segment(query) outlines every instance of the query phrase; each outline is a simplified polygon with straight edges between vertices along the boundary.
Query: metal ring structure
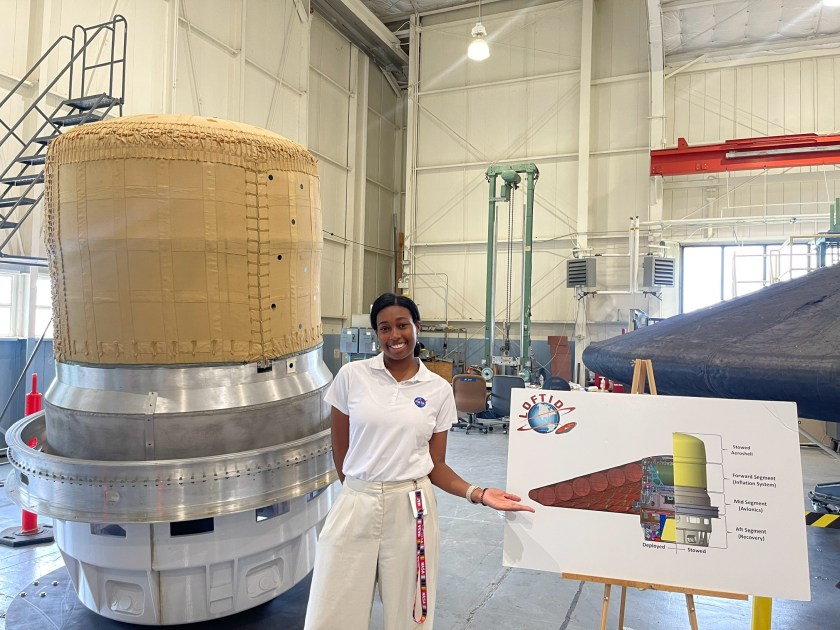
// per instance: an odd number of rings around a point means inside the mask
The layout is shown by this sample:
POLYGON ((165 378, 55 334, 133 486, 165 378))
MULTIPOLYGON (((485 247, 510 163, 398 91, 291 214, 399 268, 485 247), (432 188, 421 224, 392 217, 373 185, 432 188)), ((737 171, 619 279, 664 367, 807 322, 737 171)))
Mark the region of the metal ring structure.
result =
POLYGON ((7 431, 8 458, 14 469, 6 479, 6 490, 20 506, 42 515, 70 521, 120 523, 145 523, 189 520, 239 512, 294 498, 327 486, 337 478, 332 461, 329 429, 296 441, 255 450, 189 459, 140 461, 98 461, 67 458, 51 454, 46 432, 45 413, 41 411, 21 419, 7 431), (37 438, 37 448, 27 446, 33 438, 37 438))
POLYGON ((321 358, 319 347, 273 361, 269 368, 262 369, 256 364, 219 365, 127 366, 101 367, 57 362, 55 380, 45 395, 47 432, 54 454, 78 459, 115 461, 184 459, 255 450, 267 445, 291 443, 329 428, 329 408, 323 401, 323 394, 333 377, 321 358))

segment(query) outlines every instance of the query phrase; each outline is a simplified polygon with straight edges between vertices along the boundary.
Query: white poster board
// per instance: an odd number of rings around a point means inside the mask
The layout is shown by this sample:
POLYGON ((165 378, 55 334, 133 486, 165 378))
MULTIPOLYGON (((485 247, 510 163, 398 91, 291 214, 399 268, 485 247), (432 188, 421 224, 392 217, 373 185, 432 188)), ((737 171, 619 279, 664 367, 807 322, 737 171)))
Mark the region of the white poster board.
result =
POLYGON ((809 601, 810 591, 796 407, 794 403, 519 389, 512 391, 507 488, 536 509, 536 513, 507 513, 503 563, 508 566, 643 582, 693 589, 809 601))

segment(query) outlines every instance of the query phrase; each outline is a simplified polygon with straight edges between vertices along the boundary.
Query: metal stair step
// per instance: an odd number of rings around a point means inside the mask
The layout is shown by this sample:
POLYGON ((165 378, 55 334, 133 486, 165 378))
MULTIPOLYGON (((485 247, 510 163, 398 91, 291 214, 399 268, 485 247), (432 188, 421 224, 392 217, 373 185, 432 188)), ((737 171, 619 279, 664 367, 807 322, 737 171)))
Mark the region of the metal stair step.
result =
POLYGON ((100 107, 106 107, 120 103, 121 99, 103 94, 100 94, 65 100, 62 104, 84 111, 100 107))
POLYGON ((0 223, 0 229, 8 229, 13 228, 18 226, 19 224, 18 222, 8 221, 3 221, 1 222, 0 223))
POLYGON ((52 135, 37 137, 33 138, 32 142, 44 145, 48 144, 52 140, 57 137, 61 133, 56 133, 52 135))
POLYGON ((43 165, 45 162, 46 154, 41 154, 37 155, 22 156, 15 161, 25 164, 30 165, 43 165))
POLYGON ((58 126, 68 126, 101 120, 102 114, 89 111, 86 112, 73 114, 51 118, 50 122, 58 126))
POLYGON ((28 174, 0 179, 0 184, 3 184, 17 186, 27 186, 33 183, 43 183, 44 179, 43 173, 38 173, 36 174, 28 174))
POLYGON ((26 197, 11 197, 9 198, 0 198, 0 207, 12 207, 18 205, 31 205, 36 203, 38 200, 26 197))

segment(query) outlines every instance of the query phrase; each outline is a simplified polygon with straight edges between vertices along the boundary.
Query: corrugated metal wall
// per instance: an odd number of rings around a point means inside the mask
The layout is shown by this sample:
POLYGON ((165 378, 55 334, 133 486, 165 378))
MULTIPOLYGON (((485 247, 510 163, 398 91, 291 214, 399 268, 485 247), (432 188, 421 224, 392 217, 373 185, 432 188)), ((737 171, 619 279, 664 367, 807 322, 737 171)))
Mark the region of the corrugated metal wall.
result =
MULTIPOLYGON (((805 133, 831 134, 837 132, 840 115, 836 94, 840 93, 840 55, 815 50, 811 55, 796 54, 781 58, 763 57, 691 68, 666 81, 667 143, 674 146, 680 136, 692 144, 718 143, 730 139, 805 133)), ((664 219, 740 217, 753 217, 754 223, 737 226, 672 228, 666 236, 683 241, 749 241, 778 242, 792 235, 813 233, 827 229, 828 205, 840 194, 836 170, 833 166, 724 173, 701 176, 667 178, 664 184, 664 219), (822 213, 826 217, 814 221, 813 214, 822 213), (762 224, 763 217, 770 217, 770 223, 762 224)))
MULTIPOLYGON (((627 251, 628 217, 648 213, 648 115, 649 107, 647 27, 644 3, 636 0, 600 0, 596 3, 591 38, 582 32, 582 0, 567 0, 530 8, 514 3, 493 5, 499 12, 482 17, 489 34, 491 58, 479 63, 466 60, 465 52, 476 16, 460 13, 455 20, 431 19, 421 22, 415 178, 416 190, 408 212, 414 292, 427 319, 441 320, 446 317, 444 298, 448 281, 448 318, 453 321, 483 321, 484 314, 488 191, 483 174, 490 164, 534 162, 540 170, 534 209, 534 267, 532 311, 535 322, 574 322, 577 305, 573 291, 565 288, 565 261, 576 241, 569 236, 578 231, 578 180, 580 133, 581 46, 592 46, 591 105, 583 133, 589 134, 590 150, 583 158, 589 167, 588 230, 594 233, 589 246, 627 251)), ((523 193, 518 191, 512 235, 515 242, 511 270, 513 320, 518 318, 521 290, 520 239, 523 193)), ((500 271, 496 279, 497 317, 504 317, 508 278, 506 253, 499 256, 500 271)), ((606 277, 626 278, 626 260, 602 265, 606 277)), ((507 205, 499 204, 499 240, 508 239, 507 205)), ((616 320, 615 301, 605 298, 603 316, 616 320)))

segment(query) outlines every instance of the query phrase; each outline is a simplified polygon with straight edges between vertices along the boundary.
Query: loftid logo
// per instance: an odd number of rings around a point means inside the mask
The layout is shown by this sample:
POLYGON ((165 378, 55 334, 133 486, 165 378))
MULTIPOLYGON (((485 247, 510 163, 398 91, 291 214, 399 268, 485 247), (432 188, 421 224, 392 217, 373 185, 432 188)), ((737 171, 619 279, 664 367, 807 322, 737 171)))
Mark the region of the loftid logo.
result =
POLYGON ((560 426, 561 414, 565 416, 574 411, 576 407, 564 407, 563 402, 552 394, 541 393, 531 396, 522 406, 522 412, 518 417, 528 421, 517 429, 521 431, 533 430, 542 434, 556 433, 560 434, 569 432, 576 426, 576 422, 570 422, 560 426))
POLYGON ((414 403, 418 408, 422 408, 426 406, 426 401, 423 397, 418 397, 414 399, 414 403))

